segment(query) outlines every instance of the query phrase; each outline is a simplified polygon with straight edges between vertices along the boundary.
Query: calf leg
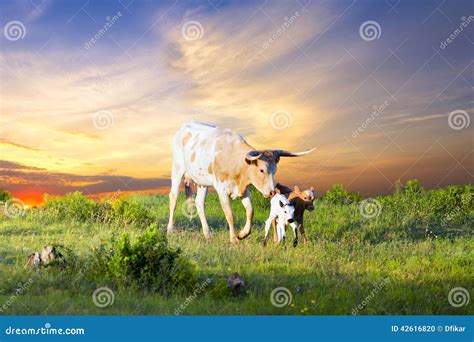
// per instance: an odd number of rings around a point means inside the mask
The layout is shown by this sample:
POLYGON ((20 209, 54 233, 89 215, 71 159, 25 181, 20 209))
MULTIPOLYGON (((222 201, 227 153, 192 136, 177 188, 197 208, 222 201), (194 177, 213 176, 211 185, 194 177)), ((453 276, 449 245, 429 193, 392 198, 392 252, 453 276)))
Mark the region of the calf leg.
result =
POLYGON ((291 226, 294 233, 294 235, 293 246, 296 247, 298 243, 298 228, 296 224, 294 223, 292 223, 291 226))
POLYGON ((206 238, 206 239, 210 237, 210 232, 209 228, 205 214, 205 199, 207 194, 208 188, 204 186, 198 186, 197 190, 196 201, 196 207, 201 223, 203 231, 203 233, 206 238))
POLYGON ((232 209, 230 203, 229 198, 226 192, 222 190, 216 190, 218 193, 219 199, 227 221, 229 226, 230 242, 233 243, 239 242, 238 241, 235 233, 234 224, 232 209))
POLYGON ((239 239, 243 239, 247 237, 251 232, 251 225, 253 217, 253 206, 252 206, 250 194, 248 190, 246 190, 245 194, 241 201, 246 211, 246 222, 244 228, 239 232, 238 237, 239 239))
POLYGON ((280 242, 286 239, 285 224, 282 222, 278 222, 277 224, 278 238, 278 242, 280 242))
POLYGON ((276 217, 273 221, 272 219, 273 233, 273 240, 274 242, 278 242, 279 241, 278 237, 277 226, 277 220, 276 217))
POLYGON ((299 225, 299 228, 303 243, 306 244, 307 244, 308 241, 306 237, 304 228, 303 219, 302 219, 299 225))
POLYGON ((272 216, 271 216, 266 220, 265 225, 265 230, 264 245, 266 245, 268 239, 268 235, 270 227, 271 224, 274 220, 272 216))

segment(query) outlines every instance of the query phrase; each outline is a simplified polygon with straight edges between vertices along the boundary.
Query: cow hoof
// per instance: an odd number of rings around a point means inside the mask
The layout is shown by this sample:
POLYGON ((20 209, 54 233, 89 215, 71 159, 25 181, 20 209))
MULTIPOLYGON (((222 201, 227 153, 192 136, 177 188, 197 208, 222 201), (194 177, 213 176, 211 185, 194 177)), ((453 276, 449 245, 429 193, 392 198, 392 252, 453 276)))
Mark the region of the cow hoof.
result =
POLYGON ((294 240, 293 243, 293 247, 297 247, 298 243, 298 240, 294 240))
POLYGON ((173 231, 173 227, 168 227, 167 230, 167 235, 171 235, 171 234, 173 231))
POLYGON ((230 242, 233 244, 235 244, 239 243, 239 239, 238 241, 237 237, 234 236, 230 238, 230 242))
POLYGON ((240 233, 239 231, 238 238, 240 240, 245 239, 249 234, 250 236, 250 232, 246 233, 241 231, 240 233))

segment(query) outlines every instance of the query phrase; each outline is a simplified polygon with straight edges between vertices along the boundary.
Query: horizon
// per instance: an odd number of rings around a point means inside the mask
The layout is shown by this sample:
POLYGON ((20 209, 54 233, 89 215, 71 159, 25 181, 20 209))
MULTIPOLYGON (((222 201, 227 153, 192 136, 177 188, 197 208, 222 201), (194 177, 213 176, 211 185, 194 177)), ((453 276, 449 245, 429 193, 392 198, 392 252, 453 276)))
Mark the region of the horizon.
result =
POLYGON ((425 189, 472 183, 474 168, 472 156, 474 137, 470 121, 473 111, 472 105, 474 22, 472 2, 440 3, 330 1, 282 3, 273 2, 174 2, 112 1, 105 3, 68 3, 45 0, 34 2, 23 0, 14 2, 1 1, 0 18, 2 27, 0 65, 1 84, 0 187, 31 206, 42 202, 42 194, 60 195, 78 190, 91 197, 116 192, 161 192, 170 187, 171 137, 185 121, 196 120, 235 130, 257 149, 273 148, 300 151, 316 146, 317 150, 308 156, 284 159, 279 163, 275 181, 304 188, 314 186, 318 197, 337 183, 366 197, 393 193, 396 182, 416 178, 425 189))

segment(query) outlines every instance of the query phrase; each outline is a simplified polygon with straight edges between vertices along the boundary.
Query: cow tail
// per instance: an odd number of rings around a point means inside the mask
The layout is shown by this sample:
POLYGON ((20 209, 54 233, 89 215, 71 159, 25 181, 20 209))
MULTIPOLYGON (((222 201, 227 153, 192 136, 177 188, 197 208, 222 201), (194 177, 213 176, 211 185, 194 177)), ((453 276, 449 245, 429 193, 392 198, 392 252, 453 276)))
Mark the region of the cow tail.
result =
POLYGON ((192 216, 194 211, 193 192, 192 185, 192 181, 190 180, 185 180, 184 184, 185 188, 185 190, 186 200, 188 205, 187 206, 189 213, 190 216, 192 216))

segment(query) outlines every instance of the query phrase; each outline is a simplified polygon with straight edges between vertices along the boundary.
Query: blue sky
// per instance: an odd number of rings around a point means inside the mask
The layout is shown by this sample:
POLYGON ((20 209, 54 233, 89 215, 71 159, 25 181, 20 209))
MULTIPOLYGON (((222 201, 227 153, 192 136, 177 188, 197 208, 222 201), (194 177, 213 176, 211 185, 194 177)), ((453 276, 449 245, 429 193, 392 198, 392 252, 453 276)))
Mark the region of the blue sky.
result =
POLYGON ((26 28, 22 39, 8 39, 4 30, 1 42, 2 111, 0 152, 4 167, 0 185, 15 192, 40 191, 61 192, 78 189, 90 192, 112 191, 120 186, 135 190, 134 183, 149 189, 166 186, 169 175, 171 136, 183 122, 194 119, 236 129, 256 148, 281 148, 297 150, 318 145, 318 152, 308 158, 283 162, 276 176, 283 182, 315 187, 320 193, 336 182, 366 194, 389 193, 398 179, 419 178, 426 187, 472 182, 472 125, 465 123, 453 129, 450 120, 455 116, 470 121, 472 113, 474 14, 472 1, 188 1, 76 1, 27 0, 23 1, 1 1, 0 23, 4 29, 11 21, 19 21, 26 28), (378 38, 362 37, 360 29, 366 22, 375 22, 378 38), (86 44, 120 11, 120 17, 87 49, 86 44), (197 30, 197 36, 186 36, 186 24, 197 30), (105 114, 105 127, 93 120, 105 114), (374 117, 373 111, 387 101, 387 105, 374 117), (41 183, 41 174, 57 175, 41 183), (441 46, 453 34, 452 41, 441 46), (121 176, 128 181, 117 183, 121 176), (462 32, 454 33, 464 24, 462 32))

